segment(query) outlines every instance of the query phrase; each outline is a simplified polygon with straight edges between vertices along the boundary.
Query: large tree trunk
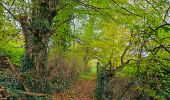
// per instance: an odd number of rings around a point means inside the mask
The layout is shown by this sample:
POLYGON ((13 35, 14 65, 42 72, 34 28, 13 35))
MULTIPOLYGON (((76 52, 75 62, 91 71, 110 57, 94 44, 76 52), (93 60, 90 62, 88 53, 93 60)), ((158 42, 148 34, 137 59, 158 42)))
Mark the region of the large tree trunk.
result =
POLYGON ((31 61, 33 69, 33 73, 35 75, 31 75, 36 79, 36 82, 34 83, 38 89, 35 91, 44 92, 47 85, 46 74, 47 76, 47 63, 48 51, 47 51, 49 39, 51 37, 52 33, 52 21, 55 15, 56 15, 55 11, 56 5, 58 0, 35 0, 37 1, 33 2, 35 6, 32 10, 31 16, 29 16, 30 19, 32 19, 28 21, 28 16, 20 16, 21 26, 24 34, 25 40, 26 57, 31 61))

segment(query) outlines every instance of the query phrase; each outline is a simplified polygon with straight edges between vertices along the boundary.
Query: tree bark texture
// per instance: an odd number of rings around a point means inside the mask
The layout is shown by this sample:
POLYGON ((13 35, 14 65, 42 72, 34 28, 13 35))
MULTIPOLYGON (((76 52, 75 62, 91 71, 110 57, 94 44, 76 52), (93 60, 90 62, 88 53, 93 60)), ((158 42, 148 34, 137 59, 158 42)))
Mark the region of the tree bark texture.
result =
POLYGON ((38 81, 34 84, 37 85, 39 87, 38 91, 40 92, 44 92, 45 89, 41 89, 41 88, 45 88, 46 84, 45 79, 46 81, 47 68, 47 64, 48 50, 47 52, 49 40, 53 32, 53 19, 56 15, 56 8, 58 1, 59 0, 37 0, 32 2, 34 7, 33 7, 30 12, 31 12, 30 16, 24 15, 26 16, 20 16, 20 23, 22 28, 23 34, 24 32, 25 43, 26 57, 31 61, 34 71, 33 75, 36 79, 38 81))

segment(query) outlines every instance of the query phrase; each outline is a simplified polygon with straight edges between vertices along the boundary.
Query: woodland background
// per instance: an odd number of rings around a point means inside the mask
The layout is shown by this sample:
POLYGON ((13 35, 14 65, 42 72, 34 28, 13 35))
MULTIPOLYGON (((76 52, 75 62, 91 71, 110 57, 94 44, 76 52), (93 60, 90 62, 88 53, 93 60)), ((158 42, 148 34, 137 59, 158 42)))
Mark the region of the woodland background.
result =
MULTIPOLYGON (((76 84, 79 86, 83 85, 85 90, 87 85, 89 89, 93 89, 86 95, 92 95, 92 97, 81 97, 82 100, 92 100, 94 99, 101 100, 170 100, 170 0, 0 0, 0 98, 9 98, 12 100, 20 99, 29 100, 40 100, 57 99, 57 94, 61 98, 61 94, 68 90, 76 84)), ((74 96, 72 100, 80 100, 80 97, 74 96)), ((69 100, 67 97, 63 100, 69 100)), ((89 92, 84 91, 83 93, 89 92)))

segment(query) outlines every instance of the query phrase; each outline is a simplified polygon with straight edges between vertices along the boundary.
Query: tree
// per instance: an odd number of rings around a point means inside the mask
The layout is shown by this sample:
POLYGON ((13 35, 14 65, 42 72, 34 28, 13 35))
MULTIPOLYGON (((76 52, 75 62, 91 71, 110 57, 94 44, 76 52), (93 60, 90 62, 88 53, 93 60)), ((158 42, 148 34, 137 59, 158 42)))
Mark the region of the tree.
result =
MULTIPOLYGON (((25 58, 27 59, 25 65, 31 70, 26 70, 24 71, 30 74, 30 80, 26 83, 33 83, 35 91, 45 92, 45 88, 48 89, 48 80, 46 76, 48 71, 47 62, 48 57, 49 45, 55 47, 61 47, 60 51, 69 51, 69 46, 73 50, 75 48, 82 52, 80 56, 84 56, 84 64, 86 65, 89 59, 98 59, 105 67, 110 64, 110 69, 115 68, 114 74, 119 71, 128 68, 133 67, 133 76, 137 77, 138 81, 141 80, 145 82, 146 87, 142 87, 143 90, 147 89, 147 86, 151 86, 154 82, 158 82, 159 77, 161 77, 161 83, 155 85, 162 85, 164 80, 167 79, 169 70, 169 55, 170 51, 169 42, 169 24, 170 2, 165 0, 156 1, 152 0, 140 0, 136 1, 130 0, 60 0, 62 1, 54 0, 25 0, 21 1, 17 0, 5 0, 0 2, 1 8, 4 8, 3 16, 9 17, 7 23, 13 22, 16 28, 8 31, 12 32, 21 29, 24 36, 25 44, 25 58), (148 81, 146 80, 151 78, 154 80, 148 81), (69 20, 74 19, 73 22, 69 20)), ((155 90, 160 87, 154 86, 150 90, 155 90)), ((8 32, 4 32, 5 36, 8 37, 8 32)), ((6 40, 1 41, 6 43, 6 40)), ((2 22, 0 18, 0 24, 2 22)), ((7 26, 11 28, 13 26, 7 26)), ((167 92, 163 92, 165 95, 167 92)))
MULTIPOLYGON (((127 73, 122 73, 126 70, 127 71, 133 70, 130 76, 135 76, 136 80, 140 83, 140 93, 155 97, 161 99, 159 98, 167 99, 167 94, 169 94, 169 90, 165 89, 165 87, 169 88, 169 74, 167 74, 169 71, 169 25, 170 27, 169 20, 169 11, 170 13, 169 1, 162 0, 158 1, 141 0, 137 1, 130 0, 110 0, 107 2, 100 4, 94 1, 85 2, 76 0, 73 0, 82 5, 86 8, 91 8, 90 13, 86 15, 89 17, 87 17, 85 25, 81 26, 89 29, 84 31, 84 35, 82 39, 86 45, 92 48, 96 47, 101 49, 97 55, 99 57, 107 64, 110 59, 110 55, 112 52, 116 59, 112 57, 111 61, 115 68, 117 74, 119 67, 122 71, 121 75, 122 74, 128 77, 127 73), (89 24, 89 20, 94 13, 97 28, 100 25, 102 25, 101 31, 94 33, 94 25, 89 24), (107 18, 108 18, 108 11, 110 17, 109 22, 104 20, 104 18, 98 18, 99 16, 93 12, 93 10, 97 11, 107 18), (120 39, 117 38, 112 40, 112 33, 115 34, 118 29, 118 34, 120 39), (123 43, 119 43, 116 45, 111 43, 123 39, 123 43), (94 34, 100 34, 99 38, 95 40, 94 34), (120 28, 121 26, 125 31, 125 36, 120 28), (87 22, 89 25, 85 26, 87 22), (163 82, 166 80, 167 84, 163 82), (112 19, 114 24, 111 23, 112 19), (105 35, 101 35, 102 32, 105 35), (160 93, 159 90, 163 90, 160 93), (100 41, 103 39, 105 41, 100 41), (149 87, 149 92, 147 91, 149 87), (103 27, 106 26, 106 29, 103 27), (111 24, 107 26, 107 24, 111 24), (113 46, 113 52, 112 48, 113 46)), ((93 52, 93 49, 90 50, 93 52)))
MULTIPOLYGON (((24 10, 28 10, 18 14, 18 16, 16 16, 9 10, 5 4, 1 2, 1 6, 3 6, 5 10, 9 12, 11 16, 19 22, 22 28, 22 31, 24 35, 25 43, 25 54, 27 58, 28 59, 29 59, 32 64, 32 67, 35 69, 33 74, 37 80, 37 82, 35 82, 35 85, 41 87, 37 90, 44 93, 44 89, 43 89, 46 85, 46 77, 45 79, 47 72, 47 58, 48 50, 47 52, 49 40, 51 36, 54 32, 54 25, 53 20, 57 13, 57 9, 59 1, 57 0, 34 0, 32 1, 23 1, 22 4, 29 6, 29 8, 23 7, 24 10)), ((13 3, 17 2, 19 2, 14 0, 13 3)))

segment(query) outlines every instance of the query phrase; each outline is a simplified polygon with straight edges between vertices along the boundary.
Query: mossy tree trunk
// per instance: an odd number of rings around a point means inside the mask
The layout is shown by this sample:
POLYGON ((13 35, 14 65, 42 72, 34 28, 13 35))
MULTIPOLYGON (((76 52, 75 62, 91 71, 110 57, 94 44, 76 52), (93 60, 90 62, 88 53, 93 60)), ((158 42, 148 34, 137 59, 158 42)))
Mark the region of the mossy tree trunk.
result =
POLYGON ((35 91, 41 92, 45 92, 45 89, 47 85, 46 79, 47 67, 48 46, 49 40, 53 32, 53 19, 56 15, 56 9, 55 9, 58 3, 58 0, 34 0, 36 1, 32 1, 33 5, 32 9, 29 11, 31 12, 30 16, 20 16, 20 23, 24 34, 25 40, 26 57, 31 61, 33 69, 33 75, 36 80, 35 85, 37 86, 33 86, 39 88, 35 91))

